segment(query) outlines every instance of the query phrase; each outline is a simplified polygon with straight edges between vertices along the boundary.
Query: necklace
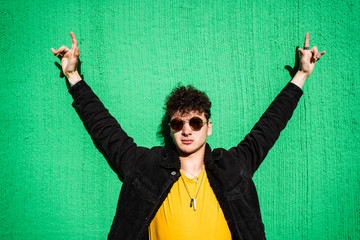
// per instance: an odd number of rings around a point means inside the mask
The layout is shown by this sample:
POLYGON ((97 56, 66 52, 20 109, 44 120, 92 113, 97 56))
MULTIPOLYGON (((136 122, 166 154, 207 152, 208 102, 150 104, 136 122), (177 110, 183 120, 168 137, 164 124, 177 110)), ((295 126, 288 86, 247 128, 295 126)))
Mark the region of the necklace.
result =
POLYGON ((181 174, 181 177, 182 181, 189 197, 190 199, 190 209, 192 206, 195 212, 196 210, 196 199, 199 193, 201 185, 203 181, 205 172, 205 169, 203 169, 203 172, 199 186, 199 187, 194 198, 192 198, 187 187, 183 178, 181 174))
POLYGON ((196 178, 196 183, 194 184, 197 184, 199 179, 198 176, 196 176, 182 167, 181 169, 186 172, 190 174, 192 177, 196 178))

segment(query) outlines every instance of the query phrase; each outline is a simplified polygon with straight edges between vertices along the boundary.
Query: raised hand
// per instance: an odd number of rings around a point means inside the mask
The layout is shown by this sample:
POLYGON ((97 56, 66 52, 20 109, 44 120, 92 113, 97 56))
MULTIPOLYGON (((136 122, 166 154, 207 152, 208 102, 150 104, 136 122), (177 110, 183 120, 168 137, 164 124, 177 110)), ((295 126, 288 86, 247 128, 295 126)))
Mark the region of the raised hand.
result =
POLYGON ((315 46, 309 50, 309 33, 307 33, 305 39, 304 47, 303 49, 299 48, 298 49, 301 55, 299 68, 295 75, 291 81, 291 82, 295 84, 299 87, 302 88, 304 84, 306 79, 310 76, 314 68, 316 61, 318 61, 319 60, 321 56, 325 54, 325 50, 319 53, 317 47, 315 46))
POLYGON ((308 76, 310 76, 312 72, 316 62, 317 61, 319 60, 321 56, 325 54, 325 51, 323 51, 319 53, 317 48, 316 46, 312 47, 309 51, 309 33, 307 33, 305 38, 304 47, 303 49, 299 48, 298 49, 298 50, 301 54, 299 70, 300 71, 304 72, 308 76))
POLYGON ((77 82, 81 80, 81 78, 77 70, 77 65, 79 58, 80 53, 79 50, 77 41, 75 36, 73 32, 70 32, 70 33, 72 40, 72 45, 71 49, 70 49, 63 45, 63 46, 56 50, 52 48, 51 49, 51 50, 55 56, 56 56, 60 59, 62 67, 62 71, 69 81, 71 85, 73 85, 77 82))

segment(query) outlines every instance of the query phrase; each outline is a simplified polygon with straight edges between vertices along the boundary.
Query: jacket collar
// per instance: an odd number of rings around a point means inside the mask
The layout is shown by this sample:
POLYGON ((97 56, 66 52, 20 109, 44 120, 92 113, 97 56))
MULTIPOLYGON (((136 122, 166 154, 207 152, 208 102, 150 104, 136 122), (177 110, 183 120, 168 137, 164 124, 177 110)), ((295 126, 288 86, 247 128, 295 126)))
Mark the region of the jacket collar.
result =
POLYGON ((176 169, 180 169, 180 162, 179 155, 177 152, 176 148, 175 147, 168 151, 164 151, 164 153, 160 161, 160 166, 166 168, 171 169, 175 168, 176 169))
POLYGON ((214 149, 213 152, 208 144, 206 144, 206 146, 204 160, 205 165, 211 168, 215 162, 222 158, 222 151, 219 149, 214 149))
MULTIPOLYGON (((164 167, 165 168, 170 168, 180 169, 181 166, 180 163, 179 155, 176 149, 177 148, 173 148, 168 152, 164 153, 160 162, 160 166, 164 167)), ((206 143, 204 161, 205 165, 209 166, 213 165, 215 161, 219 160, 222 156, 222 152, 220 149, 216 149, 212 151, 208 143, 206 143)))

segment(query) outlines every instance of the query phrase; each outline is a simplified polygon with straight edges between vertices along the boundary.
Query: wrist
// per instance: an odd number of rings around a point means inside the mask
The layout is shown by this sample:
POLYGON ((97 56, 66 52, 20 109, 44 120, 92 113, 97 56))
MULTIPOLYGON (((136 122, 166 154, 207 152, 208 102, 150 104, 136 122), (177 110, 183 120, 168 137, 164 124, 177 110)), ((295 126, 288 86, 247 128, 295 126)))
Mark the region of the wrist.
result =
POLYGON ((76 71, 74 72, 73 72, 70 74, 68 74, 67 78, 71 86, 75 85, 78 82, 82 80, 82 79, 78 72, 76 71))
POLYGON ((293 83, 299 87, 302 88, 305 82, 305 81, 309 76, 310 75, 306 72, 299 70, 297 72, 291 81, 293 83))

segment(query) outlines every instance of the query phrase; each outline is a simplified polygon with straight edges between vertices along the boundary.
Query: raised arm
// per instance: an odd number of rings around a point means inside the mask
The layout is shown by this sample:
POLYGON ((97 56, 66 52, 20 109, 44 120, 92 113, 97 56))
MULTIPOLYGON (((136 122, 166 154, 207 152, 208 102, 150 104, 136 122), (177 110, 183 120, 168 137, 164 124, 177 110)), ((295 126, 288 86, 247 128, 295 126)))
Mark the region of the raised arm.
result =
POLYGON ((279 94, 271 104, 252 129, 250 133, 235 147, 228 151, 234 155, 234 158, 239 159, 245 166, 250 174, 253 175, 260 165, 278 138, 281 132, 285 127, 292 115, 302 94, 302 87, 305 81, 311 74, 316 62, 325 52, 318 53, 317 47, 314 47, 309 51, 309 35, 307 32, 305 39, 304 49, 297 49, 301 52, 300 66, 298 71, 294 77, 279 94))
POLYGON ((137 165, 138 160, 148 149, 139 147, 134 143, 133 139, 126 134, 116 120, 111 115, 88 85, 82 80, 76 68, 79 56, 79 50, 75 36, 72 32, 70 33, 72 40, 72 48, 68 49, 65 45, 56 50, 52 48, 51 51, 61 60, 63 73, 67 78, 72 87, 68 90, 74 99, 73 106, 77 111, 97 147, 103 154, 107 160, 110 166, 118 175, 120 180, 124 179, 126 175, 130 174, 134 170, 137 165))

